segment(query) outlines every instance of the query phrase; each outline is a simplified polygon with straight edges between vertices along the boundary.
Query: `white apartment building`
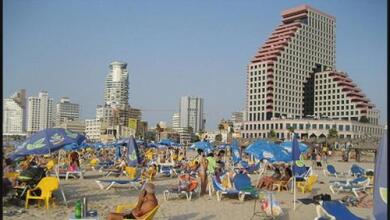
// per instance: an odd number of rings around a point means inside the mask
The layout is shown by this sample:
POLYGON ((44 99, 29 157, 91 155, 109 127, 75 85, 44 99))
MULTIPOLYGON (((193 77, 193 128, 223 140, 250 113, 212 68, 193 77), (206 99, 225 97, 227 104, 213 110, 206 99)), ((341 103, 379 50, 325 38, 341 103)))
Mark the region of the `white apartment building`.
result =
POLYGON ((129 96, 129 75, 127 69, 127 63, 115 61, 110 64, 110 71, 106 79, 106 83, 104 95, 104 100, 106 105, 115 106, 119 108, 123 109, 127 108, 129 101, 128 102, 129 96))
POLYGON ((87 138, 88 139, 94 141, 100 141, 101 138, 102 124, 101 120, 97 119, 86 119, 85 122, 85 134, 87 138))
POLYGON ((204 126, 203 107, 203 98, 198 97, 194 97, 184 96, 185 97, 181 97, 181 101, 179 110, 180 116, 180 127, 192 127, 194 133, 196 133, 204 130, 204 126))
POLYGON ((27 113, 26 108, 26 91, 23 89, 13 94, 10 98, 3 99, 3 134, 8 135, 20 135, 25 134, 26 130, 26 117, 27 113))
MULTIPOLYGON (((364 124, 360 125, 371 132, 382 128, 378 125, 379 112, 345 73, 336 71, 335 28, 335 18, 307 5, 302 5, 282 12, 282 22, 273 32, 248 65, 247 78, 247 97, 245 121, 242 137, 247 138, 264 136, 263 126, 267 127, 268 121, 274 119, 294 119, 327 117, 336 120, 352 120, 354 124, 364 120, 371 125, 364 124), (368 128, 372 125, 377 126, 375 129, 368 128)), ((348 134, 352 137, 359 136, 359 134, 348 134)))
POLYGON ((172 117, 172 128, 179 128, 180 126, 180 114, 178 113, 174 113, 172 117))
POLYGON ((73 103, 71 103, 69 98, 67 97, 62 97, 59 103, 57 103, 56 108, 56 125, 60 125, 62 123, 66 121, 77 121, 80 117, 80 108, 79 104, 73 103))
POLYGON ((49 128, 53 127, 54 123, 53 122, 53 99, 49 97, 47 91, 43 91, 39 93, 38 97, 29 97, 28 100, 28 111, 27 130, 28 134, 31 134, 43 129, 49 128))

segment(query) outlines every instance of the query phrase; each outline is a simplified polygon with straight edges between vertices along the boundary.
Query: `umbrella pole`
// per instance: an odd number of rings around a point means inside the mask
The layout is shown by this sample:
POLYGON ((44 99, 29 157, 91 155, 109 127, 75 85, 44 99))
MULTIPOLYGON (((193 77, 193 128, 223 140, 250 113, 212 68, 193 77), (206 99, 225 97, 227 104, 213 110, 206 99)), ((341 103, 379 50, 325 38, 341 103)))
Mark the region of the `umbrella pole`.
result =
POLYGON ((66 197, 64 192, 61 186, 59 174, 59 169, 60 157, 60 153, 58 153, 58 161, 57 165, 55 169, 56 175, 58 179, 60 184, 59 185, 59 189, 61 192, 64 202, 67 208, 68 206, 68 205, 66 197))
MULTIPOLYGON (((293 194, 294 194, 293 198, 294 196, 293 201, 294 206, 293 210, 295 211, 296 207, 296 178, 294 173, 293 178, 293 194)), ((293 168, 293 162, 291 167, 293 168)))

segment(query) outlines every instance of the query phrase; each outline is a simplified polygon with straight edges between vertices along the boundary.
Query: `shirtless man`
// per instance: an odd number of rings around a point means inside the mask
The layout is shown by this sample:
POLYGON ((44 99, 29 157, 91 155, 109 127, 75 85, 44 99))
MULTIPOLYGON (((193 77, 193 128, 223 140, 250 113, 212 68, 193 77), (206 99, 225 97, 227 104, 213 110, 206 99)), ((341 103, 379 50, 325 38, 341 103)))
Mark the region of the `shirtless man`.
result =
POLYGON ((142 216, 147 213, 149 212, 159 204, 155 195, 155 188, 154 184, 150 183, 146 183, 144 187, 144 188, 139 195, 138 202, 135 208, 129 213, 113 213, 113 212, 108 215, 108 220, 121 220, 125 218, 126 219, 135 219, 142 216))

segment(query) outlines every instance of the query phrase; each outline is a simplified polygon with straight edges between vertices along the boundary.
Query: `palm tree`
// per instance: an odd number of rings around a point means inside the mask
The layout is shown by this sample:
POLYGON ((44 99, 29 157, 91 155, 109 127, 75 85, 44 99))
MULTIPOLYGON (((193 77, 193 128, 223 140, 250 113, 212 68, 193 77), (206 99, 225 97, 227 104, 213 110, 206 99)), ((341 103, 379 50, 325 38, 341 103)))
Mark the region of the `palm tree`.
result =
POLYGON ((288 135, 288 139, 292 138, 291 137, 291 134, 295 132, 293 131, 295 131, 293 127, 290 126, 286 129, 289 131, 288 135))
POLYGON ((224 131, 224 126, 221 122, 218 126, 218 130, 220 131, 220 134, 223 129, 224 131))
POLYGON ((160 133, 163 132, 164 129, 162 128, 161 127, 159 123, 157 123, 156 127, 156 131, 158 135, 158 140, 160 140, 160 133))
POLYGON ((338 133, 336 129, 334 128, 332 128, 328 130, 328 137, 331 138, 337 138, 338 137, 338 133))

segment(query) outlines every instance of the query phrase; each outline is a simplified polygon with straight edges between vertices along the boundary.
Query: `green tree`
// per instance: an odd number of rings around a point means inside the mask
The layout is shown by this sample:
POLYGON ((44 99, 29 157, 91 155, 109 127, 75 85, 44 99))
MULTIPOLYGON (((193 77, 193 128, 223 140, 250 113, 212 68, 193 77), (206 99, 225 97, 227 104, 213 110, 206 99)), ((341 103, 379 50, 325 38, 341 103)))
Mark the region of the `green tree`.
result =
POLYGON ((197 135, 192 135, 191 137, 191 141, 192 143, 200 141, 200 137, 197 135))
POLYGON ((291 134, 294 133, 295 129, 293 127, 290 126, 286 129, 289 131, 288 135, 288 139, 292 138, 291 137, 291 134))
POLYGON ((328 138, 337 138, 338 137, 338 133, 337 129, 333 128, 332 128, 328 130, 328 138))
POLYGON ((269 133, 269 138, 275 138, 276 137, 276 133, 275 130, 272 129, 269 133))

